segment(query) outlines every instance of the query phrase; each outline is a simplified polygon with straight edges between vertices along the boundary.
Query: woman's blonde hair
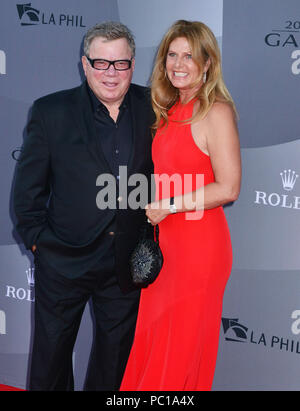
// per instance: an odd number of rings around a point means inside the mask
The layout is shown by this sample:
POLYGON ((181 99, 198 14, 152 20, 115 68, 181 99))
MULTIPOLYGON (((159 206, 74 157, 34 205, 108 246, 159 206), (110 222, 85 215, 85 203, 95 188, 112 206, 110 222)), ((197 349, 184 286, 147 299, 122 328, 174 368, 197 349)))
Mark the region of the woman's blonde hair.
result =
POLYGON ((173 24, 165 35, 159 47, 151 79, 151 87, 152 105, 156 116, 156 120, 153 126, 154 130, 165 125, 168 121, 168 111, 179 98, 179 91, 175 88, 167 77, 166 68, 166 63, 167 55, 171 42, 178 37, 182 37, 186 38, 190 46, 193 60, 197 65, 199 69, 199 77, 196 81, 193 86, 200 83, 203 77, 204 66, 209 58, 210 64, 206 74, 206 81, 199 89, 194 97, 198 98, 200 102, 199 109, 192 118, 187 120, 191 122, 197 119, 205 117, 215 101, 222 101, 230 104, 236 114, 235 105, 223 79, 221 67, 221 56, 217 41, 213 33, 203 22, 193 21, 178 20, 173 24))

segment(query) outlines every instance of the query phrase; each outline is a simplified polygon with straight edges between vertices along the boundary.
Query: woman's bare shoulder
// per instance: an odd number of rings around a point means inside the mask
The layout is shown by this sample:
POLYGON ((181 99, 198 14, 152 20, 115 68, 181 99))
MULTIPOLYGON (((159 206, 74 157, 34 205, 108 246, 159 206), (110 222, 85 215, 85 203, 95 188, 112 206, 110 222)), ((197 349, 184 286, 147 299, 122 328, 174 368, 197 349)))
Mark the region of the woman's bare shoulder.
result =
POLYGON ((231 119, 235 118, 234 110, 232 106, 229 102, 217 101, 212 105, 212 106, 207 115, 208 119, 213 120, 231 119))

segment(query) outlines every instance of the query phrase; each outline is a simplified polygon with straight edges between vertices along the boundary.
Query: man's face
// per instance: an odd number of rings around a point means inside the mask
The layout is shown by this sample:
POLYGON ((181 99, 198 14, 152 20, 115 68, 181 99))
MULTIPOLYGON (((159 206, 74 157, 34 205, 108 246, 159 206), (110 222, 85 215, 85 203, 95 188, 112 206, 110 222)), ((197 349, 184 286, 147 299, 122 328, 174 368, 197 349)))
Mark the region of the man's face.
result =
MULTIPOLYGON (((85 56, 83 56, 82 59, 83 68, 89 85, 96 96, 103 104, 109 106, 120 105, 131 83, 135 62, 132 58, 132 64, 130 69, 123 71, 117 71, 111 64, 108 70, 95 70, 85 56)), ((111 61, 120 60, 131 60, 131 50, 126 39, 123 38, 115 40, 109 41, 102 37, 95 37, 90 44, 89 57, 91 59, 103 59, 111 61)))

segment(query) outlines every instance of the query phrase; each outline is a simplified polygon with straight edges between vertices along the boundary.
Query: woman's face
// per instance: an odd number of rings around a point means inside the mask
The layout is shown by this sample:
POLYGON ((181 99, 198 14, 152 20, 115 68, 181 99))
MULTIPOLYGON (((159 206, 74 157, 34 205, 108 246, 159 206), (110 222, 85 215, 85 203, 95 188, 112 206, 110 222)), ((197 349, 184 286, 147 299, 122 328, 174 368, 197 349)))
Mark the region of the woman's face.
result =
POLYGON ((191 49, 189 43, 185 37, 178 37, 171 42, 169 48, 166 61, 166 69, 168 77, 173 86, 177 88, 181 92, 189 91, 190 92, 195 92, 201 87, 202 81, 195 86, 193 84, 199 77, 200 72, 198 66, 193 59, 191 49))

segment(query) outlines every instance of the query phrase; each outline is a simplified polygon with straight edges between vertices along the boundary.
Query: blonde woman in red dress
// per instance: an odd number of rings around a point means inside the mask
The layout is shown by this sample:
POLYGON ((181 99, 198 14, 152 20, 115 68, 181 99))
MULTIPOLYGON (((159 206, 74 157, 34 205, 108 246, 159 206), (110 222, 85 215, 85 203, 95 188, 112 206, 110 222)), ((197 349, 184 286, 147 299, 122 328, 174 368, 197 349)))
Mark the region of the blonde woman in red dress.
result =
POLYGON ((155 133, 152 150, 157 186, 156 201, 146 206, 146 215, 153 225, 159 224, 161 249, 164 256, 164 265, 156 281, 142 291, 135 338, 120 390, 211 390, 217 356, 224 290, 231 271, 232 261, 232 250, 229 230, 222 205, 237 200, 240 191, 241 165, 235 106, 222 78, 220 54, 217 42, 211 30, 203 23, 178 20, 168 31, 160 45, 152 78, 152 95, 153 107, 156 114, 155 133), (189 188, 173 183, 166 198, 160 185, 160 176, 165 175, 171 177, 177 174, 183 182, 186 175, 204 175, 204 181, 194 178, 189 188))

